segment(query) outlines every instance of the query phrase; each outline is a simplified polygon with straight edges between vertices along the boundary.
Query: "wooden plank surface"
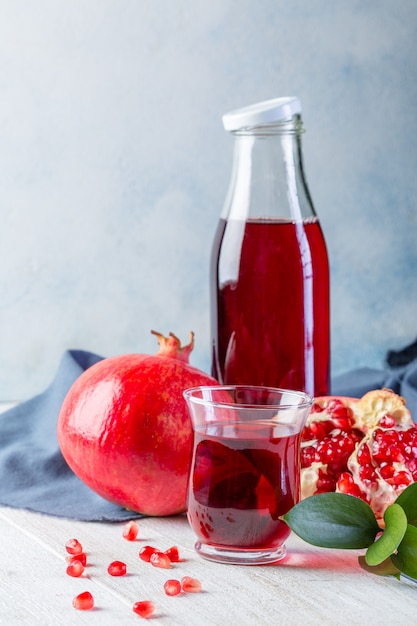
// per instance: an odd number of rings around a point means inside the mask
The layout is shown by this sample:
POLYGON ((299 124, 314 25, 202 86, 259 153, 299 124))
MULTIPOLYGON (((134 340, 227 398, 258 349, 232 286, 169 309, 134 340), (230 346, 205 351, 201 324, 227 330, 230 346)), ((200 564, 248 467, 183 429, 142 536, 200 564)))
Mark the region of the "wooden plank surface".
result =
POLYGON ((308 625, 409 626, 417 624, 417 585, 411 582, 375 577, 361 570, 357 562, 359 552, 318 549, 309 546, 293 535, 287 542, 289 554, 281 564, 254 567, 216 564, 201 559, 194 551, 192 533, 184 516, 169 518, 147 518, 139 520, 140 532, 137 542, 129 542, 122 538, 123 524, 77 522, 9 508, 0 508, 0 624, 14 624, 71 626, 84 625, 116 626, 141 623, 141 618, 133 613, 132 606, 137 600, 150 599, 156 604, 156 612, 150 623, 170 626, 201 625, 308 625), (168 570, 158 569, 138 558, 139 549, 147 543, 164 550, 176 544, 183 560, 168 570), (82 578, 76 579, 66 575, 65 542, 76 536, 87 551, 89 563, 82 578), (163 585, 168 578, 180 578, 186 574, 202 580, 203 593, 169 597, 164 594, 163 585), (87 589, 95 596, 95 609, 87 612, 76 611, 72 606, 72 597, 87 589), (109 576, 107 566, 112 560, 121 560, 127 563, 128 576, 116 578, 109 576))
MULTIPOLYGON (((287 540, 288 556, 279 564, 255 567, 217 564, 203 560, 193 550, 194 539, 185 516, 166 518, 146 518, 139 520, 140 532, 137 542, 129 542, 122 538, 123 524, 78 522, 0 506, 0 625, 57 626, 121 626, 144 622, 131 610, 135 601, 150 599, 156 604, 156 611, 149 623, 156 625, 175 626, 223 626, 227 624, 242 626, 314 626, 318 625, 341 626, 413 626, 417 624, 417 584, 405 580, 385 579, 368 574, 359 567, 357 557, 360 552, 318 549, 306 544, 293 535, 287 540), (176 544, 183 560, 168 570, 157 569, 139 559, 138 552, 146 543, 164 550, 176 544), (88 554, 89 565, 80 579, 66 576, 65 543, 72 537, 78 537, 88 554), (202 581, 203 593, 171 597, 164 595, 163 584, 169 578, 180 578, 188 574, 202 581), (72 597, 88 589, 95 597, 95 609, 86 612, 78 611, 72 607, 72 597), (121 560, 127 563, 128 576, 115 578, 107 574, 107 565, 114 560, 121 560)), ((3 403, 0 411, 10 407, 3 403)))

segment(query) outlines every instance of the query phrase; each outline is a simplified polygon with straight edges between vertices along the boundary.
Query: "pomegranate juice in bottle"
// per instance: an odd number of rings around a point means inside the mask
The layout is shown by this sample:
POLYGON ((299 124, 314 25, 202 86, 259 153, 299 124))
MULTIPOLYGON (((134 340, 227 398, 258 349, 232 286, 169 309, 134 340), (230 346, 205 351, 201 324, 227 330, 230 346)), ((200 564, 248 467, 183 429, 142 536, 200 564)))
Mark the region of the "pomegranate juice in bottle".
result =
POLYGON ((212 373, 222 384, 241 384, 264 385, 301 390, 316 396, 329 394, 330 341, 329 298, 329 268, 326 246, 321 227, 314 209, 303 171, 301 144, 301 107, 298 98, 280 98, 230 113, 223 117, 225 128, 232 131, 235 137, 235 149, 231 181, 224 209, 213 245, 210 274, 212 353, 212 373))

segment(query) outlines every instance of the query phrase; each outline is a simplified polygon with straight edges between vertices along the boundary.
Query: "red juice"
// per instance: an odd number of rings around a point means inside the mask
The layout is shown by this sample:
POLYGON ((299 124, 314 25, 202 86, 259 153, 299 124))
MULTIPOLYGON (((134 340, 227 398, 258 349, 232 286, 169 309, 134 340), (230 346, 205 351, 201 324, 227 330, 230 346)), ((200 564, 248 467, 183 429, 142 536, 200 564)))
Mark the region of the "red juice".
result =
POLYGON ((243 220, 220 220, 213 247, 211 270, 212 373, 222 384, 240 384, 263 385, 302 390, 314 396, 329 394, 330 341, 329 336, 329 273, 327 251, 319 221, 315 217, 298 222, 266 218, 243 220))
POLYGON ((299 501, 299 457, 300 433, 294 434, 290 426, 280 426, 279 436, 271 426, 251 422, 246 424, 211 424, 202 431, 194 432, 194 455, 188 494, 188 519, 198 539, 206 544, 251 549, 269 548, 282 545, 290 532, 289 527, 278 518, 286 512, 299 501))

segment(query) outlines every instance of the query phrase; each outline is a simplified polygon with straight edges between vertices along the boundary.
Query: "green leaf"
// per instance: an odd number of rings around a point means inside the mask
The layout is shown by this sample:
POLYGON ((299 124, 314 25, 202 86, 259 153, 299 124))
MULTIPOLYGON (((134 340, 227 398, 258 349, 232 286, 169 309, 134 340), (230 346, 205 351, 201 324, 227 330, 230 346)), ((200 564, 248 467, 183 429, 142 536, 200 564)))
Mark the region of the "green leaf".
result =
POLYGON ((413 578, 417 579, 417 528, 409 523, 403 539, 398 547, 397 553, 391 556, 392 561, 397 568, 403 573, 413 578))
POLYGON ((400 571, 393 563, 390 557, 386 559, 381 563, 375 566, 368 565, 366 562, 365 557, 361 555, 358 558, 359 563, 362 568, 368 572, 376 575, 385 576, 393 576, 399 579, 400 577, 400 571))
POLYGON ((408 523, 414 526, 417 526, 417 482, 410 485, 399 495, 395 501, 395 503, 400 505, 405 512, 408 520, 408 523))
POLYGON ((404 536, 407 529, 407 518, 405 512, 399 504, 394 503, 388 506, 384 515, 385 528, 382 534, 374 543, 369 546, 365 555, 365 560, 368 565, 373 566, 377 566, 387 559, 398 547, 404 536))
POLYGON ((359 498, 345 494, 332 492, 317 494, 303 500, 292 508, 283 518, 288 525, 297 535, 310 544, 322 547, 348 549, 357 549, 367 547, 373 543, 376 536, 381 530, 378 525, 374 514, 370 506, 359 498))

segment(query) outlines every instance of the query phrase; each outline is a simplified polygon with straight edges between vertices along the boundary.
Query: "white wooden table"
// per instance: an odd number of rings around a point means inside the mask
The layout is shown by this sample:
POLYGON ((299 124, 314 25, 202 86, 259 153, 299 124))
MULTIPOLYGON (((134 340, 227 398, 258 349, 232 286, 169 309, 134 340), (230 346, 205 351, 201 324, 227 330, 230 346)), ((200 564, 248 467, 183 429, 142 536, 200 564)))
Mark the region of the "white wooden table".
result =
MULTIPOLYGON (((359 567, 357 557, 361 552, 321 549, 310 546, 293 535, 287 540, 288 556, 278 564, 263 566, 240 566, 219 564, 203 560, 193 549, 194 539, 185 516, 139 519, 139 538, 133 543, 122 538, 123 523, 102 523, 78 522, 0 506, 0 625, 57 626, 122 626, 144 622, 131 609, 137 600, 153 600, 157 610, 149 621, 156 626, 226 626, 293 626, 324 625, 345 626, 417 626, 417 584, 406 580, 386 579, 368 574, 359 567), (168 569, 158 569, 139 559, 138 552, 146 544, 165 550, 174 545, 178 546, 182 560, 168 569), (66 574, 65 543, 73 537, 78 538, 88 555, 88 564, 82 578, 72 578, 66 574), (170 597, 165 594, 162 584, 169 578, 180 579, 187 575, 198 578, 204 587, 201 593, 170 597), (95 607, 92 611, 78 611, 71 606, 73 597, 87 589, 94 595, 95 607), (110 577, 106 567, 115 559, 127 563, 128 575, 121 577, 110 577)), ((1 404, 0 411, 9 407, 1 404)))
POLYGON ((139 520, 140 532, 137 542, 128 542, 122 536, 123 524, 79 522, 8 508, 0 508, 0 624, 14 624, 67 626, 86 625, 115 626, 141 623, 142 618, 133 613, 132 606, 137 600, 152 599, 157 609, 150 623, 170 626, 199 625, 319 625, 404 626, 417 624, 417 587, 415 583, 382 578, 368 574, 360 569, 356 559, 359 552, 330 550, 313 548, 292 535, 287 542, 288 556, 280 564, 264 566, 239 566, 218 564, 203 560, 194 552, 192 533, 184 516, 165 518, 146 518, 139 520), (138 551, 146 543, 164 549, 177 544, 182 560, 169 570, 158 569, 138 558, 138 551), (82 578, 71 578, 66 574, 65 543, 72 537, 77 537, 87 551, 89 563, 82 578), (169 578, 180 578, 187 575, 198 578, 204 587, 201 593, 170 597, 165 595, 162 584, 169 578), (78 611, 72 607, 72 597, 88 589, 95 597, 95 608, 90 611, 78 611), (128 576, 114 578, 107 573, 107 565, 114 560, 122 560, 127 564, 128 576))

